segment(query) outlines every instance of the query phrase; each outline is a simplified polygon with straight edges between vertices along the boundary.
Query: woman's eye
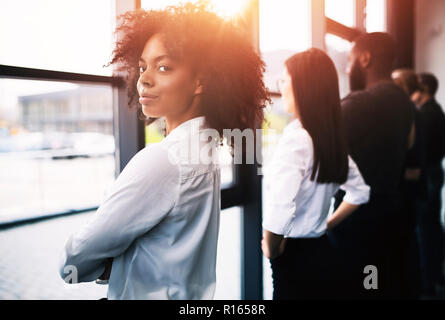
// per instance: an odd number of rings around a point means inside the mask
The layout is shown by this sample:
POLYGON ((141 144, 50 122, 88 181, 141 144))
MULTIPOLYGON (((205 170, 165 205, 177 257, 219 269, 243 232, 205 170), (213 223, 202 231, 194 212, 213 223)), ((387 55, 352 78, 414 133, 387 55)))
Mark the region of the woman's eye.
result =
POLYGON ((170 68, 168 66, 162 65, 158 67, 159 71, 164 72, 170 71, 170 68))
POLYGON ((142 74, 145 70, 146 69, 141 66, 139 66, 139 73, 142 74))

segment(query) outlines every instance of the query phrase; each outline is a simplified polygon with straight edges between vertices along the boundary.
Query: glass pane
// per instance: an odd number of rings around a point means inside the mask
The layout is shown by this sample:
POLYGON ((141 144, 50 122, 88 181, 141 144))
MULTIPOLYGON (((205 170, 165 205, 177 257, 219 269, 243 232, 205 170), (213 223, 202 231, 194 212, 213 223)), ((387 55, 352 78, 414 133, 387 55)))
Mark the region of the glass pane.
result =
POLYGON ((115 168, 112 102, 112 89, 108 86, 93 86, 68 83, 24 80, 0 79, 0 222, 46 214, 98 206, 104 195, 105 189, 114 181, 115 168))
POLYGON ((111 68, 102 67, 108 63, 112 53, 113 27, 115 19, 114 8, 114 0, 93 1, 83 0, 67 0, 63 1, 53 0, 25 1, 0 1, 0 40, 2 47, 0 54, 0 64, 45 69, 104 75, 111 75, 111 68))
POLYGON ((325 16, 347 26, 352 27, 355 25, 354 20, 354 0, 325 0, 325 16))
POLYGON ((327 52, 333 61, 336 67, 339 78, 340 96, 342 98, 346 96, 350 92, 349 85, 349 78, 347 73, 348 57, 349 52, 351 48, 351 43, 346 40, 331 34, 326 34, 325 39, 327 52))
POLYGON ((284 67, 284 63, 287 58, 296 53, 307 49, 310 45, 310 4, 309 0, 281 2, 278 6, 274 1, 259 1, 259 8, 260 14, 259 18, 260 24, 259 28, 260 36, 260 48, 262 56, 266 64, 265 82, 267 87, 272 91, 278 92, 277 81, 281 76, 284 67))
POLYGON ((237 300, 241 299, 241 228, 241 207, 232 207, 221 212, 220 219, 220 227, 218 241, 216 272, 216 290, 214 299, 219 300, 237 300))
POLYGON ((386 0, 374 0, 366 2, 366 28, 367 32, 382 32, 386 31, 386 0))

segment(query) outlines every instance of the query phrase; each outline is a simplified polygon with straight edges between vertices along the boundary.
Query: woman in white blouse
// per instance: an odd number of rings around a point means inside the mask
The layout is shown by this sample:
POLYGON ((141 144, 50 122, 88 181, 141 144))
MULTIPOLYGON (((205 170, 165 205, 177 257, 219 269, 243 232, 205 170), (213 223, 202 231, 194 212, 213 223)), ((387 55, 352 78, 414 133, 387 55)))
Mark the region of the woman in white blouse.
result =
POLYGON ((147 117, 165 117, 167 136, 162 142, 145 147, 135 155, 120 174, 92 220, 78 232, 70 237, 61 258, 60 274, 66 281, 75 282, 93 281, 105 273, 108 261, 112 258, 112 266, 109 278, 108 299, 212 299, 215 289, 215 272, 220 206, 220 170, 216 162, 217 154, 208 155, 210 142, 219 145, 224 129, 254 129, 262 120, 264 107, 268 97, 262 78, 263 62, 239 30, 229 22, 208 11, 203 6, 190 4, 157 11, 139 11, 126 13, 118 30, 123 36, 116 46, 112 63, 118 63, 129 73, 128 84, 130 102, 139 100, 138 109, 147 117))
POLYGON ((280 83, 280 89, 286 110, 296 118, 285 128, 274 154, 264 173, 264 183, 265 189, 262 251, 271 262, 273 277, 274 299, 326 298, 336 295, 332 287, 336 275, 330 274, 330 265, 335 259, 326 234, 328 229, 333 228, 362 204, 369 200, 370 188, 365 183, 356 165, 348 155, 345 139, 343 134, 337 74, 331 59, 320 49, 311 49, 290 57, 285 64, 284 77, 280 83), (347 192, 343 202, 335 212, 328 218, 332 196, 340 188, 347 192))

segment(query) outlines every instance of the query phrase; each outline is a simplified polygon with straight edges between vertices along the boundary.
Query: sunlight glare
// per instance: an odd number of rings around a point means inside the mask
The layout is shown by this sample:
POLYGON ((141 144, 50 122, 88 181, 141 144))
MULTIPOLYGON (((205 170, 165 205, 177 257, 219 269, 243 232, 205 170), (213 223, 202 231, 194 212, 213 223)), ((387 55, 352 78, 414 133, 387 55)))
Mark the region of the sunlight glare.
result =
POLYGON ((192 0, 141 0, 141 7, 145 9, 153 9, 157 10, 162 9, 169 5, 174 5, 190 3, 197 3, 199 2, 208 3, 214 12, 226 19, 235 18, 241 15, 244 11, 251 0, 192 0))
POLYGON ((211 3, 214 8, 215 12, 225 18, 234 18, 242 14, 247 7, 249 0, 210 0, 211 3))

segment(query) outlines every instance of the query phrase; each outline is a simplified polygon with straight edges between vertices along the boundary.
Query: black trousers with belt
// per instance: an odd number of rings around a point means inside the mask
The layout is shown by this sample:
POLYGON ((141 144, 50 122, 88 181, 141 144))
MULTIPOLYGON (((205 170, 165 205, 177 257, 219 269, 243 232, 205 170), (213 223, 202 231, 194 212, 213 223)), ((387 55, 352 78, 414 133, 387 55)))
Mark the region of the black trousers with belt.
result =
POLYGON ((318 238, 288 238, 284 253, 280 256, 274 259, 270 260, 272 269, 273 287, 273 300, 279 300, 308 299, 323 299, 335 297, 333 281, 330 265, 333 260, 333 249, 326 235, 318 238))

